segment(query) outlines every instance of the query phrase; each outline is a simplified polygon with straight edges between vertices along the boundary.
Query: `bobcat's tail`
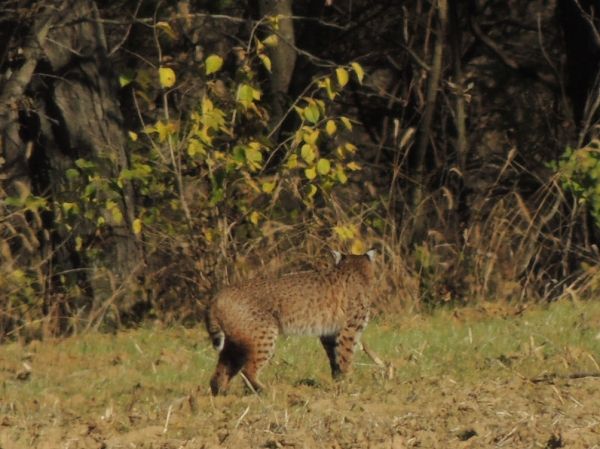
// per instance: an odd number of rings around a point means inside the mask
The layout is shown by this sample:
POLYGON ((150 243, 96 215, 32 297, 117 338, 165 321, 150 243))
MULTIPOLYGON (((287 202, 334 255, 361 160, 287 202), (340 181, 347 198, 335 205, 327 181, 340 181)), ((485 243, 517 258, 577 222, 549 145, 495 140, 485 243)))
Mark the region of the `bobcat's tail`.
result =
POLYGON ((205 316, 205 320, 206 328, 209 334, 213 347, 219 352, 223 349, 225 341, 225 335, 217 319, 216 319, 213 306, 210 306, 207 311, 205 316))

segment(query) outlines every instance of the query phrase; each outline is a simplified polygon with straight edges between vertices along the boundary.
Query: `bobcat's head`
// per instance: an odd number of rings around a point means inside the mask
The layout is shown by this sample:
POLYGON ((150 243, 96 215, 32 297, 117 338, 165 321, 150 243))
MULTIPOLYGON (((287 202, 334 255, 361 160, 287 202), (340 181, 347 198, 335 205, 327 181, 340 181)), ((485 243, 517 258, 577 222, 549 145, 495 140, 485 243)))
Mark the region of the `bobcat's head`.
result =
POLYGON ((367 282, 371 282, 374 276, 373 271, 373 262, 376 252, 373 248, 363 255, 352 255, 342 254, 336 251, 332 251, 335 261, 336 269, 337 271, 352 274, 357 273, 363 277, 367 282))

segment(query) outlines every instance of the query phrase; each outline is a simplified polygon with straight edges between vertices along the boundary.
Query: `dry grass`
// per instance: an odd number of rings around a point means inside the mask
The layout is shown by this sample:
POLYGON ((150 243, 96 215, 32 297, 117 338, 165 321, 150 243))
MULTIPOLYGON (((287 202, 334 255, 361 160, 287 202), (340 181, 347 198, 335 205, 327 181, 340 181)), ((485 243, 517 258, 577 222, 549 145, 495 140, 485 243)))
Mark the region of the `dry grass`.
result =
POLYGON ((381 319, 370 325, 364 339, 393 369, 381 369, 360 353, 353 376, 339 385, 330 381, 325 355, 314 339, 282 339, 275 358, 263 375, 270 390, 260 396, 246 394, 241 379, 237 379, 227 397, 210 398, 207 384, 216 358, 202 329, 146 327, 113 335, 93 333, 67 339, 32 343, 25 346, 15 343, 0 347, 0 445, 1 449, 34 448, 227 448, 264 447, 317 448, 506 447, 591 448, 598 444, 600 379, 586 374, 597 374, 600 349, 600 303, 562 303, 525 312, 492 306, 381 319))

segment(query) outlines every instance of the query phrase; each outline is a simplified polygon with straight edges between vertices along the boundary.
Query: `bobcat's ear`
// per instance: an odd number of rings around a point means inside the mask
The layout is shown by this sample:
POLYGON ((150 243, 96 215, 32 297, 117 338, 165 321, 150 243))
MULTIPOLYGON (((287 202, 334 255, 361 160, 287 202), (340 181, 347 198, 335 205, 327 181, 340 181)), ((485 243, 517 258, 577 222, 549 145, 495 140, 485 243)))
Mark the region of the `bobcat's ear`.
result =
POLYGON ((377 251, 374 249, 370 249, 372 250, 367 251, 366 255, 368 256, 370 261, 373 262, 375 258, 376 254, 377 256, 377 251))
POLYGON ((331 250, 331 252, 333 256, 335 261, 335 265, 338 265, 340 262, 342 258, 342 254, 340 252, 333 250, 331 250))

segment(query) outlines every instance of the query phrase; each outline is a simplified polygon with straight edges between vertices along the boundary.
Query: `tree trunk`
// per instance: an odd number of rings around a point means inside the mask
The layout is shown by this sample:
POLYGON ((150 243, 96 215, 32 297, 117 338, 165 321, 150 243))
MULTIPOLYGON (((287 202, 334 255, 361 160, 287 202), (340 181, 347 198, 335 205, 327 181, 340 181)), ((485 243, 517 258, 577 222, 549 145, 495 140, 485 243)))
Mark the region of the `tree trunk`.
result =
MULTIPOLYGON (((107 58, 107 46, 96 4, 92 0, 40 1, 35 7, 41 12, 36 16, 24 51, 25 61, 4 87, 0 95, 0 130, 2 134, 2 156, 6 162, 4 170, 8 175, 1 181, 5 195, 13 195, 25 186, 30 186, 34 194, 48 198, 48 204, 60 208, 65 199, 82 193, 68 191, 65 173, 79 158, 95 162, 100 177, 114 184, 121 170, 128 167, 123 120, 117 99, 116 77, 107 58)), ((97 303, 115 295, 115 290, 133 278, 143 259, 140 245, 131 230, 135 215, 133 187, 126 183, 119 189, 117 203, 124 219, 108 219, 99 244, 101 256, 91 261, 92 267, 86 266, 75 247, 74 234, 98 240, 96 229, 83 225, 75 231, 56 232, 56 210, 49 210, 44 219, 49 249, 45 249, 48 274, 55 279, 55 287, 60 290, 60 282, 56 277, 62 272, 78 272, 97 303)))
POLYGON ((442 73, 443 50, 446 39, 446 33, 448 17, 448 11, 447 0, 437 0, 438 18, 438 23, 431 66, 429 74, 424 112, 422 117, 418 140, 414 155, 414 165, 416 184, 413 190, 412 205, 414 212, 414 237, 418 240, 423 237, 425 229, 426 206, 424 200, 427 183, 427 177, 425 164, 427 151, 430 143, 432 126, 440 80, 442 73))
MULTIPOLYGON (((269 48, 269 55, 272 65, 272 69, 270 73, 270 104, 271 108, 270 129, 280 126, 280 122, 282 119, 286 110, 286 101, 288 90, 294 70, 296 59, 295 40, 293 19, 292 0, 259 0, 259 14, 261 18, 267 16, 280 16, 278 21, 279 27, 276 34, 279 38, 277 46, 269 48)), ((273 140, 277 142, 278 131, 275 131, 273 140)))
POLYGON ((600 23, 597 18, 597 14, 600 9, 600 1, 594 0, 559 0, 557 10, 559 20, 563 30, 567 60, 567 91, 573 107, 573 114, 576 124, 581 130, 580 146, 583 142, 583 137, 587 132, 598 109, 597 99, 600 98, 598 91, 599 82, 598 75, 600 68, 600 33, 598 29, 600 23))

